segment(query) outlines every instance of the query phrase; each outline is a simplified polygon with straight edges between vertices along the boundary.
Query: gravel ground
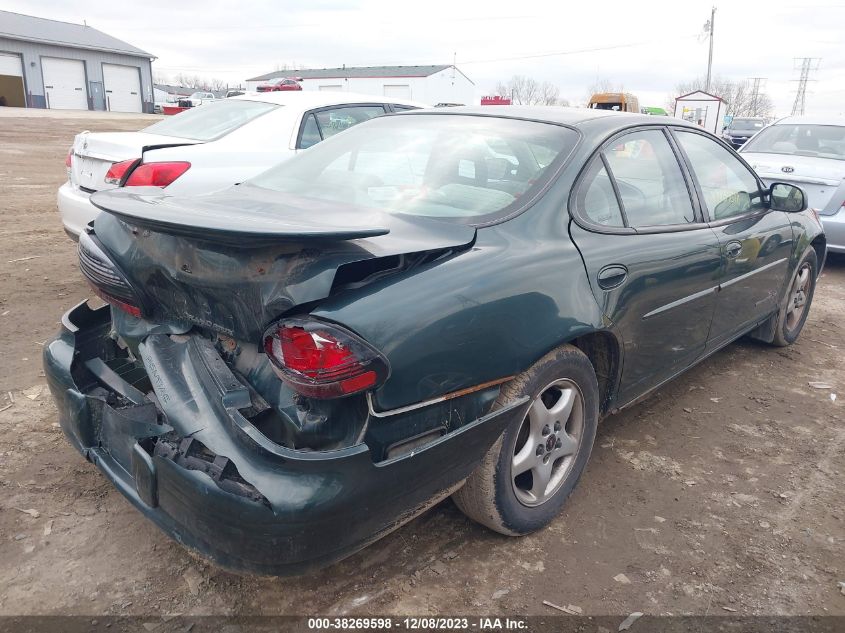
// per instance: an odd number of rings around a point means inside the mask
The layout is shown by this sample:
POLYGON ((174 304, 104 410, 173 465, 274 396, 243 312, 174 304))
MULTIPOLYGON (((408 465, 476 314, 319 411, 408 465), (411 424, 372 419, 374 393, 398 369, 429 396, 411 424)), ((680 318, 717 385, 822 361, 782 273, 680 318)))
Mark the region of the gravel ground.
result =
POLYGON ((81 130, 134 130, 154 119, 100 114, 17 116, 14 110, 0 108, 0 198, 3 202, 0 240, 0 491, 0 614, 230 614, 554 614, 542 601, 578 606, 587 614, 845 614, 845 600, 836 583, 845 580, 843 473, 845 469, 843 414, 845 259, 828 261, 804 334, 796 345, 782 350, 742 340, 707 360, 641 404, 602 423, 590 465, 562 515, 548 529, 521 539, 502 538, 466 520, 449 500, 355 556, 310 577, 283 579, 236 576, 192 556, 143 519, 64 439, 39 366, 42 343, 56 331, 61 313, 89 295, 76 267, 75 245, 63 234, 55 206, 55 191, 65 178, 63 159, 74 134, 81 130), (829 389, 811 388, 809 382, 827 382, 829 389))

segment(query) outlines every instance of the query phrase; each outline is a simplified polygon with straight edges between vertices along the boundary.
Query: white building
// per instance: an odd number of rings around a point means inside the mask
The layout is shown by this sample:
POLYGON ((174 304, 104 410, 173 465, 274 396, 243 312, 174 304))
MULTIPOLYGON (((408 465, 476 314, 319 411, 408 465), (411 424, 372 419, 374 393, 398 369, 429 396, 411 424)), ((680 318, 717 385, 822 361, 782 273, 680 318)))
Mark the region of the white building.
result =
POLYGON ((719 134, 724 126, 724 117, 726 110, 726 104, 720 97, 701 91, 695 91, 676 98, 674 116, 699 125, 714 134, 719 134))
POLYGON ((246 90, 255 90, 259 85, 281 78, 300 78, 303 90, 345 91, 413 100, 431 105, 442 103, 470 105, 477 105, 479 101, 475 94, 475 84, 462 72, 453 65, 428 65, 424 66, 397 66, 351 67, 276 71, 246 80, 246 90))

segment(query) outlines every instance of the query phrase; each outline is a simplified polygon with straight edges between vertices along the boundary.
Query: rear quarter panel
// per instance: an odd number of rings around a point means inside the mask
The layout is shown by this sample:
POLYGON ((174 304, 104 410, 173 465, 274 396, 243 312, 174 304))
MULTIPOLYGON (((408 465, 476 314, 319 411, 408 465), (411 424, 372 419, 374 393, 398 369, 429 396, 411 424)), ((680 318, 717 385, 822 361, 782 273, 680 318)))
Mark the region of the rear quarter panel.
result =
POLYGON ((479 229, 474 247, 448 259, 327 300, 312 312, 315 316, 339 322, 354 330, 386 355, 393 371, 386 384, 376 393, 377 409, 396 408, 475 385, 520 373, 550 350, 579 335, 602 327, 602 316, 592 294, 579 254, 566 233, 566 208, 547 205, 543 209, 536 207, 503 224, 479 229))

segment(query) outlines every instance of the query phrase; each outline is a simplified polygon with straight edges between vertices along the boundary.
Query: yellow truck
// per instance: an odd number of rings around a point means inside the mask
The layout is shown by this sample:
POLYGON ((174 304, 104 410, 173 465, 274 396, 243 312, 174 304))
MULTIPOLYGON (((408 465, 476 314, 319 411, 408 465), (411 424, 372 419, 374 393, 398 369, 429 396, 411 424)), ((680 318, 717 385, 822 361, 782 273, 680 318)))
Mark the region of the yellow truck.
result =
POLYGON ((595 93, 590 99, 588 107, 592 109, 614 110, 615 111, 640 113, 640 109, 638 100, 636 96, 630 93, 595 93))

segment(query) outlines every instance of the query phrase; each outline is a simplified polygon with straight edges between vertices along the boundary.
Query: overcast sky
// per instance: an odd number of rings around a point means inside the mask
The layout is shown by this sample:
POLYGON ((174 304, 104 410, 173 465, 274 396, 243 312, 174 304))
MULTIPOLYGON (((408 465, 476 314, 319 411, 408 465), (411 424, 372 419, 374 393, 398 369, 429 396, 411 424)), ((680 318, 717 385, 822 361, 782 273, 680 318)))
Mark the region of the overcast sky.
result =
MULTIPOLYGON (((154 54, 153 73, 172 76, 180 72, 224 79, 234 84, 286 64, 313 68, 366 65, 451 63, 454 55, 458 67, 475 82, 479 96, 491 92, 497 82, 518 73, 559 85, 561 96, 580 106, 595 80, 609 80, 638 95, 641 105, 664 106, 675 85, 706 73, 707 41, 701 34, 710 12, 709 4, 656 0, 601 0, 582 2, 524 2, 484 0, 406 2, 393 0, 288 0, 280 3, 267 0, 145 0, 141 2, 104 2, 100 0, 0 0, 0 8, 48 18, 88 24, 154 54)), ((807 114, 845 114, 845 50, 843 32, 845 2, 786 0, 716 2, 714 74, 737 80, 765 76, 765 88, 774 101, 777 115, 790 114, 798 75, 794 57, 821 57, 807 96, 807 114)))

